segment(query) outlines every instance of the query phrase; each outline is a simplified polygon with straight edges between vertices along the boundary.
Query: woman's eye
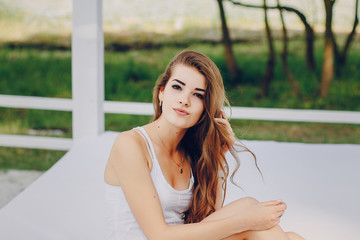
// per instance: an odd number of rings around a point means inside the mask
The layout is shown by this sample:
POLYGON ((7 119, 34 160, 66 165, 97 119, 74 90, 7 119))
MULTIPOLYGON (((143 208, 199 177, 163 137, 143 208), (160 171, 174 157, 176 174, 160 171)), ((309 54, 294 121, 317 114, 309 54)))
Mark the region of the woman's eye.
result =
POLYGON ((197 93, 193 94, 200 99, 203 99, 205 97, 201 94, 197 93))
POLYGON ((182 88, 178 85, 173 85, 172 88, 175 89, 180 89, 182 88))

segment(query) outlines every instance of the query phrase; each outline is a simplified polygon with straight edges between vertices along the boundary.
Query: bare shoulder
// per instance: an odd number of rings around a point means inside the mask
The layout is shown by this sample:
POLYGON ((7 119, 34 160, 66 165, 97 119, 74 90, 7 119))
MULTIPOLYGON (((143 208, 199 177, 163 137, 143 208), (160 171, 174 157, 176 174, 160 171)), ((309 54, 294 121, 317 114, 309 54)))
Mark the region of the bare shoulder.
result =
POLYGON ((139 157, 146 157, 145 151, 146 147, 144 141, 140 135, 134 130, 128 130, 130 131, 126 131, 119 134, 114 142, 113 146, 110 153, 109 160, 110 161, 118 162, 122 160, 123 159, 131 159, 139 157))
POLYGON ((133 148, 137 148, 141 147, 142 143, 142 139, 140 135, 134 130, 132 128, 132 130, 121 132, 116 138, 113 145, 113 150, 125 148, 125 149, 129 147, 133 148))
POLYGON ((126 170, 128 172, 134 169, 145 166, 148 167, 148 158, 146 150, 146 146, 144 141, 140 135, 134 130, 130 130, 125 132, 120 133, 116 138, 113 144, 105 170, 105 181, 110 184, 115 185, 121 185, 121 176, 125 174, 126 170))

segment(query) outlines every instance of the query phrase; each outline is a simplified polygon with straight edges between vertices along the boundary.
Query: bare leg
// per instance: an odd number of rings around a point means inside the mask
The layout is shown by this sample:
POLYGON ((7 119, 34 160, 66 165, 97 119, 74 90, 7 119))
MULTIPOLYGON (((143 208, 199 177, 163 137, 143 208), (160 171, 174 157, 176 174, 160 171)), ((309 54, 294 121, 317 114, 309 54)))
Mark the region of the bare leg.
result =
MULTIPOLYGON (((292 240, 278 225, 270 229, 261 231, 247 231, 242 233, 236 234, 227 238, 224 239, 229 240, 292 240)), ((298 239, 293 239, 296 240, 298 239)))
POLYGON ((286 234, 290 240, 305 240, 304 238, 293 232, 286 232, 286 234))
POLYGON ((294 232, 284 232, 278 225, 270 229, 261 231, 249 231, 242 233, 236 234, 227 238, 223 239, 226 240, 306 240, 294 232))

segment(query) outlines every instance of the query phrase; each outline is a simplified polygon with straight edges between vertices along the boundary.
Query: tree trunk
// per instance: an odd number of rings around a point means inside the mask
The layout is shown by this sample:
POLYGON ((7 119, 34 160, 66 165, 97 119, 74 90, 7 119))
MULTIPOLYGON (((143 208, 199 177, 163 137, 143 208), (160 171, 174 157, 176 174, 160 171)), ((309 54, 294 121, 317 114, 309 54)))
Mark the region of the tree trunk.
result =
POLYGON ((311 26, 307 24, 306 25, 304 21, 305 30, 306 34, 306 54, 307 66, 309 70, 314 71, 316 67, 314 53, 314 41, 315 39, 314 32, 311 26))
POLYGON ((273 44, 273 40, 270 27, 269 25, 267 11, 267 5, 266 0, 264 0, 264 17, 266 33, 269 50, 269 56, 268 60, 264 77, 261 85, 261 89, 259 94, 262 98, 263 97, 267 96, 269 92, 269 87, 274 75, 275 59, 275 53, 273 44))
POLYGON ((334 44, 332 30, 332 13, 333 5, 335 1, 333 0, 324 0, 326 13, 326 17, 325 40, 324 55, 322 73, 321 81, 319 91, 320 96, 322 97, 326 97, 328 93, 329 88, 334 75, 334 44))
POLYGON ((315 64, 314 49, 314 42, 315 38, 313 29, 307 21, 305 15, 298 10, 290 7, 282 6, 277 7, 281 10, 284 10, 292 12, 298 15, 298 16, 303 23, 305 28, 306 42, 306 58, 307 66, 309 70, 314 71, 316 66, 315 64))
POLYGON ((296 96, 299 96, 300 94, 300 88, 298 83, 291 71, 290 67, 289 67, 287 62, 288 50, 288 38, 287 31, 282 11, 280 7, 280 0, 277 0, 278 5, 279 9, 280 17, 282 25, 282 34, 283 46, 283 50, 281 54, 281 60, 284 71, 288 78, 293 88, 293 91, 296 96))
POLYGON ((355 15, 354 22, 352 30, 349 34, 347 38, 347 40, 344 47, 342 52, 340 55, 339 61, 338 61, 340 66, 341 66, 345 65, 347 57, 348 50, 353 39, 356 33, 356 28, 359 22, 358 15, 358 6, 359 2, 360 1, 356 0, 355 5, 355 15))
POLYGON ((221 18, 222 32, 223 42, 225 50, 226 61, 228 70, 233 80, 238 78, 239 70, 236 64, 232 48, 232 44, 229 33, 226 20, 225 12, 223 6, 222 0, 217 0, 219 6, 220 18, 221 18))
MULTIPOLYGON (((286 11, 295 13, 300 19, 304 25, 305 29, 306 39, 306 58, 307 66, 309 70, 314 71, 316 66, 315 64, 314 51, 314 41, 315 39, 314 32, 311 26, 307 21, 305 15, 298 10, 291 7, 285 6, 267 6, 267 9, 273 9, 286 10, 286 11)), ((262 9, 263 7, 264 6, 260 6, 242 3, 238 1, 232 0, 227 0, 230 2, 234 4, 235 5, 244 6, 242 7, 257 8, 262 9)))

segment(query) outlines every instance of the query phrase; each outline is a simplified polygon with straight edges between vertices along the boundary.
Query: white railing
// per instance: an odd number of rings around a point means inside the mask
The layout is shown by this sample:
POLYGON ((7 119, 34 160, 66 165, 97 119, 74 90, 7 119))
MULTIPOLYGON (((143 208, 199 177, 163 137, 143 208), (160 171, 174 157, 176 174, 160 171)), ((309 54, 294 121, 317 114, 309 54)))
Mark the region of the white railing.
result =
MULTIPOLYGON (((102 0, 75 0, 73 4, 72 56, 72 99, 0 95, 0 107, 35 109, 65 111, 72 111, 72 120, 73 138, 66 138, 18 135, 0 134, 0 146, 48 149, 61 150, 67 150, 71 148, 73 144, 83 138, 100 135, 104 130, 104 113, 132 114, 137 115, 153 115, 153 108, 151 103, 120 102, 104 101, 104 43, 102 25, 102 0)), ((278 109, 237 107, 233 107, 231 119, 247 119, 281 121, 312 122, 339 123, 360 124, 360 112, 342 111, 308 110, 278 109)), ((229 115, 229 109, 226 110, 229 115)))
MULTIPOLYGON (((312 122, 331 123, 360 124, 360 112, 352 111, 324 110, 287 109, 271 108, 241 107, 231 107, 231 111, 229 108, 225 108, 225 110, 229 116, 231 112, 231 119, 269 120, 274 121, 312 122)), ((24 96, 4 95, 0 95, 0 107, 34 109, 65 111, 73 111, 73 99, 24 96)), ((103 107, 104 113, 140 115, 153 115, 154 112, 152 103, 134 102, 110 101, 103 101, 103 107)))
MULTIPOLYGON (((231 107, 231 119, 245 119, 260 120, 283 121, 306 122, 337 123, 356 124, 360 124, 360 112, 346 111, 320 110, 281 109, 272 108, 231 107)), ((41 97, 15 96, 9 95, 0 95, 0 107, 50 110, 67 111, 73 111, 73 99, 68 99, 41 97)), ((0 146, 48 149, 61 150, 69 150, 73 144, 73 140, 69 138, 50 137, 19 135, 0 134, 0 146)), ((153 115, 154 111, 151 103, 127 102, 103 101, 103 113, 127 114, 136 115, 153 115)), ((230 114, 229 107, 224 110, 230 114)))
POLYGON ((104 130, 104 114, 103 110, 104 88, 104 41, 102 25, 102 0, 73 0, 72 31, 71 53, 72 57, 72 99, 43 98, 14 96, 2 96, 0 102, 0 106, 7 107, 16 107, 68 111, 72 111, 72 133, 73 139, 69 139, 49 137, 26 136, 12 135, 0 135, 0 146, 26 147, 33 148, 41 148, 65 150, 70 149, 74 142, 86 137, 100 135, 104 130))

